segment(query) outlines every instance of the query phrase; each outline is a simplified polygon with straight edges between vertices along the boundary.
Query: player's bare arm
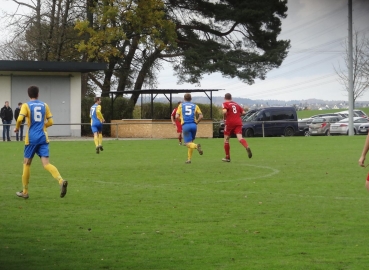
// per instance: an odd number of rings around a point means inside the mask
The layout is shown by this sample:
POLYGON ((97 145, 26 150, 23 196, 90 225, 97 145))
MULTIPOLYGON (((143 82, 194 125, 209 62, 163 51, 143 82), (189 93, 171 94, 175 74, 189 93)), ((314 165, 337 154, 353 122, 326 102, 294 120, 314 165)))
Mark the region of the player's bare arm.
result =
POLYGON ((173 125, 176 125, 175 121, 173 116, 171 116, 171 120, 173 125))
POLYGON ((369 149, 369 132, 366 138, 363 150, 360 158, 358 162, 360 167, 365 167, 365 161, 366 155, 369 149))

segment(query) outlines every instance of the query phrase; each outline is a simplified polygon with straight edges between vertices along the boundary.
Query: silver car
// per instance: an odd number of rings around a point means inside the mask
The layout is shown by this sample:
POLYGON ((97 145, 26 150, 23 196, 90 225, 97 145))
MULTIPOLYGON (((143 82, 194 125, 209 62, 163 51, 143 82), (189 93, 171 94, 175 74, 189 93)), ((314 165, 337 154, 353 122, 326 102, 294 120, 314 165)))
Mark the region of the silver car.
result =
POLYGON ((358 134, 360 134, 367 135, 369 130, 369 122, 367 123, 361 124, 358 128, 358 134))
POLYGON ((343 118, 340 117, 338 116, 328 116, 324 117, 315 117, 309 126, 309 132, 310 136, 319 135, 326 135, 326 136, 330 135, 330 125, 333 123, 335 123, 343 118))
MULTIPOLYGON (((350 132, 348 131, 349 125, 349 118, 346 118, 330 125, 330 134, 333 135, 340 135, 338 134, 345 135, 346 135, 350 132)), ((354 133, 355 134, 357 134, 360 126, 365 123, 368 123, 369 121, 367 118, 359 117, 353 117, 354 133)))

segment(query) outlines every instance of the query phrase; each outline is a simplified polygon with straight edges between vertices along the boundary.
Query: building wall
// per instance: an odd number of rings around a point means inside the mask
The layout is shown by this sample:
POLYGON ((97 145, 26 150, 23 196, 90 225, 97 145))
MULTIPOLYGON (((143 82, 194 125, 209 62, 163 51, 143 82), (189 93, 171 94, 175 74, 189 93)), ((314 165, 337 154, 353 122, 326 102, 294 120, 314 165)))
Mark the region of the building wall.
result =
MULTIPOLYGON (((67 127, 70 128, 69 136, 76 137, 81 137, 81 126, 78 124, 81 123, 81 74, 78 72, 71 73, 61 72, 57 73, 53 72, 1 72, 0 77, 0 106, 3 108, 5 101, 9 101, 13 110, 14 111, 19 100, 12 100, 12 77, 21 76, 38 77, 43 76, 43 77, 47 76, 51 77, 60 76, 68 77, 70 86, 66 91, 71 91, 68 96, 68 100, 57 102, 56 103, 52 100, 53 106, 50 106, 52 112, 60 110, 64 106, 65 108, 65 102, 69 103, 67 107, 70 111, 68 119, 66 119, 66 123, 62 124, 68 124, 72 123, 77 125, 71 125, 67 127)), ((54 130, 54 134, 49 134, 52 136, 65 136, 65 133, 59 134, 54 130)), ((42 99, 42 89, 40 89, 40 99, 47 103, 49 101, 42 99)), ((28 89, 24 89, 26 98, 28 96, 26 92, 28 89)), ((3 129, 0 125, 0 129, 1 135, 3 129)), ((52 91, 49 99, 53 98, 52 91)), ((11 135, 14 136, 16 135, 11 131, 11 135)), ((52 79, 50 87, 52 90, 52 79)), ((15 124, 15 121, 13 120, 12 124, 15 124)), ((56 84, 54 88, 58 88, 56 84)), ((58 96, 55 92, 54 96, 58 96)), ((25 103, 28 99, 24 101, 25 103)))

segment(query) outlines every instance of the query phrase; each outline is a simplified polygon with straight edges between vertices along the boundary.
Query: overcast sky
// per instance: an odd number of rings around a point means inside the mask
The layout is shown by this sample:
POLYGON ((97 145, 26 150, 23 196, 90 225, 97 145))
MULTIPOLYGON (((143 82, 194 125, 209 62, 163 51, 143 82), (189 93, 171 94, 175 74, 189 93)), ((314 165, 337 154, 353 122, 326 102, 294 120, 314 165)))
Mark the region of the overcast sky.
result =
MULTIPOLYGON (((227 79, 218 74, 205 77, 201 83, 201 88, 210 89, 226 89, 218 94, 220 95, 229 92, 235 97, 241 97, 255 99, 266 99, 289 100, 314 98, 328 100, 348 100, 348 97, 342 86, 338 81, 334 68, 341 62, 341 67, 345 51, 343 44, 347 44, 348 32, 348 0, 288 0, 288 17, 282 21, 282 32, 280 39, 291 39, 291 48, 288 56, 280 67, 267 74, 266 81, 256 80, 254 85, 250 86, 235 79, 227 79)), ((355 30, 369 37, 369 0, 353 0, 353 26, 355 30)), ((172 71, 168 69, 160 74, 159 83, 159 88, 199 88, 188 84, 178 85, 172 71)), ((367 94, 358 100, 369 101, 369 89, 367 94)))
MULTIPOLYGON (((280 39, 291 39, 291 48, 288 56, 280 67, 268 73, 265 81, 256 80, 254 85, 250 86, 236 79, 227 79, 218 74, 206 75, 199 86, 187 84, 178 85, 172 70, 169 66, 160 72, 158 88, 169 89, 177 88, 184 89, 226 89, 213 95, 222 96, 228 91, 235 97, 271 100, 271 99, 284 100, 308 99, 313 98, 328 100, 348 100, 347 94, 340 83, 334 69, 342 62, 346 52, 343 46, 347 44, 348 30, 348 0, 289 0, 287 18, 282 21, 282 32, 280 39)), ((369 0, 353 0, 353 28, 361 35, 369 36, 369 0)), ((0 9, 10 12, 17 7, 10 0, 0 0, 0 9)), ((369 89, 364 96, 357 100, 361 101, 369 101, 369 89)), ((6 31, 0 32, 0 38, 4 38, 6 31)), ((4 21, 0 19, 0 24, 4 26, 4 21)))

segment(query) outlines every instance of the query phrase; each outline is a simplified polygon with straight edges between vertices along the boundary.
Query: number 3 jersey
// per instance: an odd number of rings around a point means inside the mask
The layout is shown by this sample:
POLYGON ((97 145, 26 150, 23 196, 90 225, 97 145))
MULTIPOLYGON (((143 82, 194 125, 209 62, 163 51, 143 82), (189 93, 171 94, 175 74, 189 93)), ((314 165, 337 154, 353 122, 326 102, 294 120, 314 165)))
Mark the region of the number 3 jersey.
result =
POLYGON ((229 125, 235 126, 238 125, 242 125, 241 115, 243 111, 244 111, 242 107, 235 102, 231 101, 227 101, 222 104, 222 108, 227 111, 226 116, 226 124, 229 125))
POLYGON ((47 130, 45 124, 52 116, 48 105, 41 101, 37 100, 33 100, 23 104, 21 108, 20 115, 27 117, 26 120, 28 126, 28 130, 25 139, 25 145, 32 144, 43 144, 49 142, 48 137, 47 130))

